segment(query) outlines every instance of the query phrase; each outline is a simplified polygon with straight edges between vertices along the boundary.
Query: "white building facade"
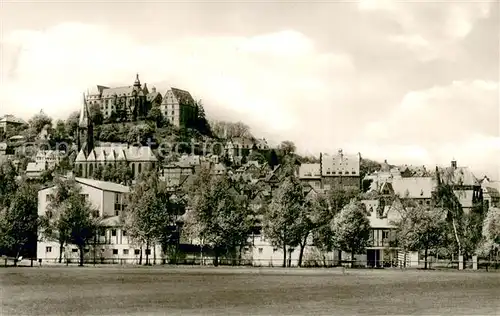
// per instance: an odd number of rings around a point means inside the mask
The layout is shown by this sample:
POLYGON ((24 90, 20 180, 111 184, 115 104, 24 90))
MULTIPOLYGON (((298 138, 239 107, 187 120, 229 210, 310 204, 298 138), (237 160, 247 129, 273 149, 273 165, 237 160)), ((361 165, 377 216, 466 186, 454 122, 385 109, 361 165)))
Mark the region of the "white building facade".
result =
MULTIPOLYGON (((76 183, 81 189, 81 195, 88 200, 96 212, 93 216, 100 219, 101 228, 97 234, 94 242, 85 248, 84 258, 87 263, 97 263, 134 264, 139 263, 142 254, 142 262, 145 263, 146 249, 130 240, 119 217, 126 207, 126 197, 129 192, 129 187, 118 184, 81 178, 75 178, 76 183)), ((48 239, 40 232, 39 241, 37 247, 37 258, 45 262, 54 263, 59 261, 60 251, 60 246, 57 241, 48 239)), ((46 215, 50 212, 49 205, 51 197, 54 193, 55 186, 42 189, 38 193, 38 216, 46 215)), ((77 245, 65 244, 63 248, 62 255, 63 262, 78 262, 79 254, 77 245)), ((151 247, 149 256, 151 264, 156 256, 156 262, 160 262, 161 252, 160 246, 151 247)))

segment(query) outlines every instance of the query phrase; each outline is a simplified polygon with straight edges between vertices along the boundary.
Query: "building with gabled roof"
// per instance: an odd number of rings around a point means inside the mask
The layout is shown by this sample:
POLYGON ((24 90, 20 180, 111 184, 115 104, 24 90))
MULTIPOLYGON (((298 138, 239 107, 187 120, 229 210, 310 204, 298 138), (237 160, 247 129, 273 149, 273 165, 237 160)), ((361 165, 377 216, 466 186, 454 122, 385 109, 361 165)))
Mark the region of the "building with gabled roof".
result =
POLYGON ((8 114, 1 117, 0 118, 0 130, 3 130, 4 133, 14 128, 20 126, 28 124, 23 120, 20 118, 18 118, 13 115, 8 114))
POLYGON ((440 181, 451 186, 460 203, 465 212, 469 212, 477 202, 481 202, 483 198, 481 184, 472 172, 469 167, 459 167, 456 160, 452 160, 450 167, 437 168, 437 171, 440 181))
MULTIPOLYGON (((95 237, 95 242, 84 249, 84 259, 91 262, 104 263, 138 264, 143 250, 129 238, 121 216, 127 207, 127 196, 130 191, 129 187, 115 183, 76 177, 74 180, 80 189, 80 194, 91 206, 95 211, 90 215, 99 221, 99 229, 95 237)), ((78 246, 70 244, 65 244, 63 250, 58 242, 47 238, 40 229, 37 244, 37 258, 45 262, 58 262, 60 250, 62 250, 62 259, 71 262, 78 262, 79 256, 78 246)), ((38 216, 55 216, 49 206, 56 186, 49 186, 38 191, 38 216)), ((151 245, 150 252, 161 253, 161 245, 151 245)))
POLYGON ((182 90, 177 88, 171 87, 165 94, 162 100, 160 107, 162 113, 167 120, 173 125, 177 127, 186 127, 193 123, 197 115, 196 102, 188 91, 182 90))
POLYGON ((132 86, 110 87, 99 85, 94 89, 86 94, 85 100, 89 106, 98 105, 104 118, 109 118, 113 113, 119 116, 122 112, 129 119, 134 121, 139 117, 145 117, 150 109, 150 104, 148 101, 148 97, 156 102, 157 102, 158 97, 154 95, 150 95, 146 85, 142 86, 138 74, 132 86))
POLYGON ((132 178, 138 178, 141 174, 147 170, 153 170, 156 166, 158 161, 151 148, 147 146, 129 146, 128 144, 112 143, 101 143, 101 145, 93 148, 87 156, 84 149, 80 150, 75 160, 76 173, 80 176, 88 178, 92 177, 95 171, 99 166, 114 165, 120 164, 128 166, 130 169, 132 174, 132 178))
POLYGON ((489 179, 489 178, 485 176, 481 181, 481 185, 483 193, 483 197, 484 201, 489 205, 487 206, 495 207, 499 207, 500 203, 500 182, 498 181, 493 181, 489 179))
POLYGON ((304 163, 299 166, 297 174, 302 183, 307 183, 314 187, 328 190, 336 188, 350 188, 359 189, 361 184, 360 171, 360 163, 361 157, 359 153, 355 155, 345 155, 341 149, 336 155, 320 154, 320 163, 304 163))

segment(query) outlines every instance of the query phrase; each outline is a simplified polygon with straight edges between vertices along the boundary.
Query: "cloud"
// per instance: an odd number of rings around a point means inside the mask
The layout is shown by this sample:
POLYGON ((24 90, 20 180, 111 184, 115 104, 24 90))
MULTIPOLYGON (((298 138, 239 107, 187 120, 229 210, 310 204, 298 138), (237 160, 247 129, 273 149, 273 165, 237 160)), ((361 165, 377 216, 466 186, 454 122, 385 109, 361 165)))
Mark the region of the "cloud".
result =
POLYGON ((352 73, 354 69, 349 56, 317 52, 312 41, 302 34, 292 30, 247 37, 216 36, 212 37, 192 37, 149 44, 142 44, 129 37, 125 33, 115 32, 106 26, 66 23, 41 31, 16 31, 7 36, 3 45, 17 48, 15 70, 5 78, 2 87, 2 103, 9 111, 26 116, 44 107, 50 116, 63 117, 80 106, 82 89, 96 84, 113 85, 127 85, 133 82, 136 72, 140 73, 142 80, 166 90, 171 84, 187 89, 204 100, 212 113, 225 108, 238 112, 241 116, 253 115, 255 123, 276 130, 290 130, 301 118, 298 112, 306 101, 327 102, 331 95, 342 95, 346 89, 340 82, 330 79, 331 72, 340 75, 352 73))
MULTIPOLYGON (((376 147, 371 147, 374 157, 381 157, 390 151, 390 157, 400 162, 412 160, 430 164, 445 164, 454 157, 466 165, 471 165, 478 169, 487 166, 491 169, 498 167, 497 157, 500 157, 500 120, 499 83, 477 80, 472 81, 455 81, 446 86, 437 86, 427 89, 408 92, 403 98, 398 106, 383 119, 372 122, 364 127, 360 138, 369 143, 379 143, 376 147)), ((359 144, 365 148, 371 148, 367 145, 359 144)))
POLYGON ((457 43, 464 39, 472 30, 474 25, 478 20, 488 18, 494 6, 495 1, 463 2, 406 2, 366 0, 358 2, 358 10, 370 14, 385 14, 387 18, 397 22, 400 27, 399 33, 396 28, 392 33, 387 35, 388 40, 401 45, 417 56, 424 63, 439 58, 456 59, 457 43))

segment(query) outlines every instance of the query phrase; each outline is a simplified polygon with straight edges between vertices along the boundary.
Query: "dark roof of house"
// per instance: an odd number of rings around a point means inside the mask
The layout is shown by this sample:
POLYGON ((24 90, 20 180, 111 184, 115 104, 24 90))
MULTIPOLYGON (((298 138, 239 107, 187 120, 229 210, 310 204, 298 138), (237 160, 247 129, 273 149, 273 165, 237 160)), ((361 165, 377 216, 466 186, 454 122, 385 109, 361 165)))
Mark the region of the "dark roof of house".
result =
POLYGON ((181 103, 188 104, 193 104, 193 106, 195 102, 193 98, 189 92, 187 91, 172 87, 171 86, 171 90, 174 96, 180 104, 181 103))

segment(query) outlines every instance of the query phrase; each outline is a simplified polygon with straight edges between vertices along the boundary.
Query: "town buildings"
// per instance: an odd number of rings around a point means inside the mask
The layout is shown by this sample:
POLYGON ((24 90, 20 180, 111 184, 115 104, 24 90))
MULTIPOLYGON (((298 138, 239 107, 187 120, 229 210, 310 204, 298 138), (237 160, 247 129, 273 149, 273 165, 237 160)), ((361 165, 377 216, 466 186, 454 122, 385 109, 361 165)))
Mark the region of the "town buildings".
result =
POLYGON ((336 188, 344 188, 359 189, 361 184, 360 165, 361 157, 359 153, 355 155, 345 155, 340 149, 336 155, 320 154, 320 163, 315 163, 301 164, 298 170, 298 176, 301 181, 308 184, 312 187, 328 190, 336 188))
POLYGON ((20 126, 27 124, 23 119, 18 118, 13 115, 8 114, 1 117, 0 118, 0 131, 3 131, 3 133, 6 133, 20 126))
POLYGON ((60 162, 66 154, 66 153, 62 151, 52 150, 39 150, 36 154, 34 158, 35 162, 28 162, 26 170, 26 176, 29 178, 36 178, 40 177, 43 172, 49 170, 53 170, 60 162))

